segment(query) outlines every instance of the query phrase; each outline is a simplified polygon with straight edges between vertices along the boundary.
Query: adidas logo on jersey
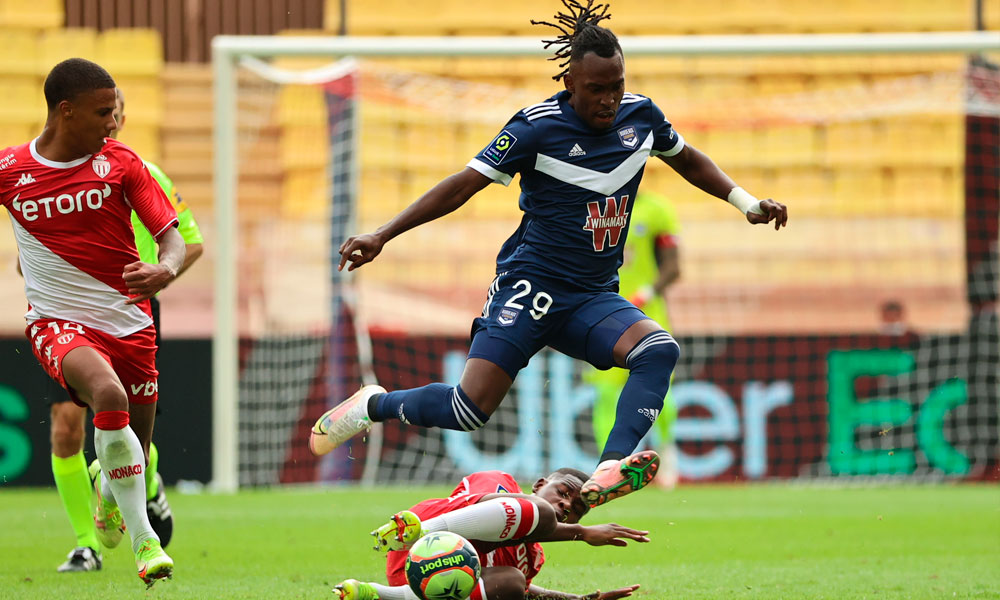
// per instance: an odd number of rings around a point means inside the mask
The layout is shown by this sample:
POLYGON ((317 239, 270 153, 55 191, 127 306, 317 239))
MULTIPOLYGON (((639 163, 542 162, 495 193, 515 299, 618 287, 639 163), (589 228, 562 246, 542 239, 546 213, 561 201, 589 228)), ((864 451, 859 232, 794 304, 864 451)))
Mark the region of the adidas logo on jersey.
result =
POLYGON ((586 153, 578 144, 574 144, 568 155, 571 157, 573 157, 586 155, 586 153))
POLYGON ((639 408, 637 412, 648 418, 651 422, 655 422, 656 418, 657 418, 660 411, 656 409, 644 408, 639 408))
POLYGON ((14 188, 22 185, 26 185, 31 183, 35 183, 36 181, 30 173, 22 173, 18 181, 14 184, 14 188))

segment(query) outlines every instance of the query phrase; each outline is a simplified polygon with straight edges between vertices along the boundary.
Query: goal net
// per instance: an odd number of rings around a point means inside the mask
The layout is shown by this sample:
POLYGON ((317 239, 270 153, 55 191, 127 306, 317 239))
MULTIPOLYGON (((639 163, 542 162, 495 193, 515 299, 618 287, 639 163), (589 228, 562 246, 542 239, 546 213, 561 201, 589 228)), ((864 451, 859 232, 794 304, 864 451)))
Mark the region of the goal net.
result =
MULTIPOLYGON (((865 52, 847 45, 823 53, 766 51, 771 36, 761 36, 754 51, 739 56, 629 50, 641 41, 624 39, 627 91, 652 97, 688 143, 707 153, 740 185, 761 197, 773 197, 790 207, 788 228, 750 227, 733 208, 689 185, 660 161, 649 160, 641 188, 665 195, 680 220, 681 278, 667 296, 673 332, 683 348, 672 388, 679 473, 687 481, 814 478, 985 479, 997 473, 1000 351, 996 310, 1000 77, 984 56, 933 51, 865 52)), ((351 234, 372 231, 483 149, 516 111, 550 97, 562 86, 551 79, 557 67, 541 53, 428 56, 427 42, 383 56, 340 59, 276 37, 273 50, 228 51, 216 95, 222 120, 220 194, 231 192, 232 209, 218 214, 236 233, 221 239, 232 259, 229 283, 219 264, 222 326, 216 340, 216 481, 241 486, 299 482, 403 483, 448 481, 473 470, 500 468, 527 479, 563 466, 593 469, 599 453, 591 420, 596 394, 583 375, 586 366, 548 349, 532 359, 486 427, 471 434, 406 426, 391 420, 321 459, 308 453, 307 436, 314 419, 368 381, 393 390, 459 380, 469 343, 468 334, 493 277, 496 252, 520 221, 516 187, 490 186, 455 213, 404 234, 388 244, 376 261, 353 273, 337 271, 339 245, 351 234)), ((662 441, 656 429, 645 441, 654 448, 662 441)))

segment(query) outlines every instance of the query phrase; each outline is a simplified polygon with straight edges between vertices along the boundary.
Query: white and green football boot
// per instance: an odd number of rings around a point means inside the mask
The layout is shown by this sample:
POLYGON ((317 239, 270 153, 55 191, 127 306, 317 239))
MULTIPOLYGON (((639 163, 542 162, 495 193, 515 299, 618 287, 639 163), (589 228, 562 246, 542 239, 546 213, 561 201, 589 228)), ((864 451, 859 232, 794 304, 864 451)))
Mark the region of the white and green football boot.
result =
POLYGON ((115 548, 121 541, 126 529, 119 507, 103 500, 101 492, 101 484, 100 477, 101 469, 99 461, 95 459, 89 466, 88 471, 97 495, 97 502, 95 510, 94 519, 96 534, 102 545, 108 548, 115 548))
POLYGON ((375 539, 374 549, 383 552, 394 550, 408 550, 418 539, 424 535, 419 517, 413 512, 406 510, 393 515, 389 521, 370 533, 375 539))
POLYGON ((379 595, 371 584, 362 582, 352 579, 348 579, 336 585, 333 589, 334 595, 341 600, 380 600, 379 595))
POLYGON ((174 564, 172 559, 165 553, 159 541, 153 538, 149 538, 143 542, 136 554, 136 561, 138 576, 147 584, 147 589, 161 579, 172 578, 174 564))
POLYGON ((317 456, 327 454, 357 434, 370 429, 373 422, 369 418, 367 406, 369 398, 375 394, 387 393, 383 387, 376 385, 365 385, 350 397, 325 413, 317 420, 310 432, 309 445, 311 451, 317 456))

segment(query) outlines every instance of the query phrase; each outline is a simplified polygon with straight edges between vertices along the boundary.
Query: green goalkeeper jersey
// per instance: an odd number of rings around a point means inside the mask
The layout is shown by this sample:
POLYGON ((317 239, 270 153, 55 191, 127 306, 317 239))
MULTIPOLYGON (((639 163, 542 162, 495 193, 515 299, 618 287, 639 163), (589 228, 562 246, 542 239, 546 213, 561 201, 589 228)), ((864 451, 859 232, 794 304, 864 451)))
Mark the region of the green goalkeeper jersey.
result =
MULTIPOLYGON (((676 211, 670 202, 662 196, 641 190, 637 196, 630 219, 630 226, 623 257, 623 263, 619 270, 619 290, 621 295, 628 299, 632 298, 640 288, 651 285, 658 279, 657 248, 677 246, 680 226, 676 211)), ((654 297, 643 309, 645 313, 669 330, 667 318, 665 304, 661 297, 654 297)))
MULTIPOLYGON (((150 162, 145 162, 150 173, 160 186, 173 205, 178 215, 178 230, 186 244, 203 244, 203 237, 190 209, 177 193, 171 179, 157 166, 150 162)), ((137 250, 141 261, 150 264, 155 264, 159 263, 158 252, 158 246, 156 241, 133 211, 131 216, 137 250)))

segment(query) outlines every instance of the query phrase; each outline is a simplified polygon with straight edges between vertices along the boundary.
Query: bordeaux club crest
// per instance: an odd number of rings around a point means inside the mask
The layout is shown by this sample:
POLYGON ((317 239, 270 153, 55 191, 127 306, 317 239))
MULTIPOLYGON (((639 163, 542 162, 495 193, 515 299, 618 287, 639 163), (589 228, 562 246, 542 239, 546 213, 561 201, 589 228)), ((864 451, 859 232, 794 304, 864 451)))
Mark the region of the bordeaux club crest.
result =
POLYGON ((628 126, 618 130, 618 134, 624 147, 628 149, 634 149, 638 143, 638 137, 634 126, 628 126))

